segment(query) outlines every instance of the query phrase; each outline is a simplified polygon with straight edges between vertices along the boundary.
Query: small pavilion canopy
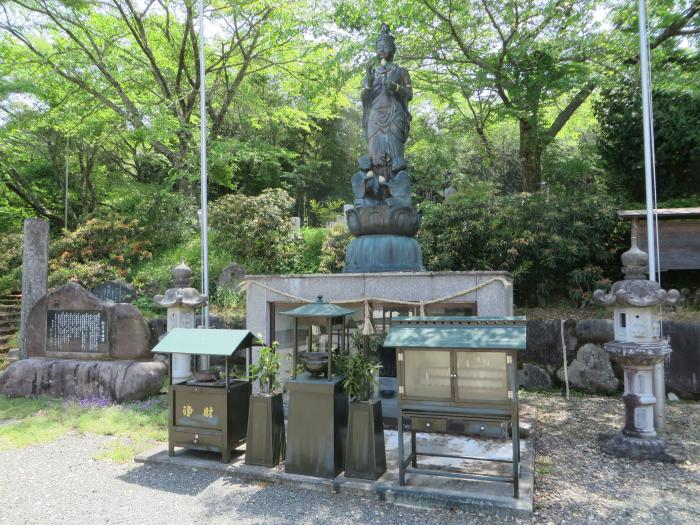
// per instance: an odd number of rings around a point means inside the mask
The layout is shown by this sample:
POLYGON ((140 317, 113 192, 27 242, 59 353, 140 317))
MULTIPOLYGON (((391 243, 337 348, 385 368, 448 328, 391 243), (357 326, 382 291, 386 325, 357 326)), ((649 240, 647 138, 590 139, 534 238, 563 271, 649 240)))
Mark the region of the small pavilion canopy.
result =
POLYGON ((175 328, 164 337, 153 350, 153 353, 225 356, 230 357, 238 350, 242 348, 249 348, 257 343, 258 337, 248 330, 212 329, 175 328))

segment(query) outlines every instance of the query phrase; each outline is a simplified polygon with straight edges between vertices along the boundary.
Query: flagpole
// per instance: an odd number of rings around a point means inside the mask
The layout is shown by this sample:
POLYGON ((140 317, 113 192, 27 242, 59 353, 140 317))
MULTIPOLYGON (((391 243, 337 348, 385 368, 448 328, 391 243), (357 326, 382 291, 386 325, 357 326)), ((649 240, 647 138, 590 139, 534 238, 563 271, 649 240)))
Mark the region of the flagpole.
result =
MULTIPOLYGON (((646 0, 638 0, 640 47, 640 63, 642 95, 644 151, 647 237, 649 269, 648 279, 657 283, 658 259, 657 261, 658 249, 656 231, 657 224, 654 210, 656 198, 655 189, 654 142, 653 135, 652 102, 650 74, 650 61, 647 31, 647 23, 646 0)), ((653 372, 653 390, 655 398, 654 413, 654 424, 656 431, 661 432, 666 430, 666 400, 664 363, 656 363, 653 372)))
POLYGON ((647 243, 649 262, 649 280, 657 282, 657 258, 654 212, 654 190, 653 179, 654 175, 653 152, 653 124, 651 116, 651 98, 649 66, 650 62, 647 32, 646 0, 638 0, 639 14, 640 62, 642 97, 643 121, 644 155, 646 201, 647 243))
MULTIPOLYGON (((202 293, 208 297, 209 293, 208 264, 208 207, 207 184, 207 142, 206 97, 206 81, 204 23, 204 9, 203 0, 198 0, 199 22, 199 62, 200 92, 200 141, 201 211, 202 277, 202 293)), ((203 307, 204 327, 209 329, 209 312, 208 303, 203 307)), ((200 356, 200 369, 209 370, 209 356, 200 356)))

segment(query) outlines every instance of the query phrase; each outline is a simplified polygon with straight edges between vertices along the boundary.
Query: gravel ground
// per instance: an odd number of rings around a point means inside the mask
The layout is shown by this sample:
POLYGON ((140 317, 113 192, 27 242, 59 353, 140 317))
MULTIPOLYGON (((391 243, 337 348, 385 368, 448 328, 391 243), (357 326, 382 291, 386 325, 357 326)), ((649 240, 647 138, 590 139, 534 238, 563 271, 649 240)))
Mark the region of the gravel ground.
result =
POLYGON ((668 403, 668 431, 674 441, 681 439, 687 451, 689 461, 679 465, 632 461, 603 455, 597 447, 597 433, 615 431, 623 426, 623 407, 619 397, 578 397, 567 401, 561 397, 528 394, 525 398, 538 407, 538 426, 535 444, 535 510, 532 522, 548 524, 662 524, 666 525, 700 523, 700 403, 668 403))
POLYGON ((538 406, 539 424, 536 440, 536 476, 535 513, 531 519, 515 520, 485 512, 450 512, 403 508, 342 495, 323 494, 273 485, 245 484, 207 472, 176 469, 155 465, 119 464, 91 459, 113 438, 90 435, 67 434, 52 443, 20 450, 0 451, 0 492, 3 496, 0 514, 0 524, 126 523, 133 524, 186 524, 190 523, 279 524, 414 524, 426 525, 526 523, 565 524, 661 523, 665 525, 700 523, 700 469, 698 464, 700 451, 700 403, 670 404, 669 426, 672 433, 681 437, 686 444, 692 461, 682 465, 636 463, 601 455, 596 446, 597 432, 613 430, 621 424, 622 405, 619 399, 585 397, 568 401, 549 395, 527 395, 528 400, 538 406))

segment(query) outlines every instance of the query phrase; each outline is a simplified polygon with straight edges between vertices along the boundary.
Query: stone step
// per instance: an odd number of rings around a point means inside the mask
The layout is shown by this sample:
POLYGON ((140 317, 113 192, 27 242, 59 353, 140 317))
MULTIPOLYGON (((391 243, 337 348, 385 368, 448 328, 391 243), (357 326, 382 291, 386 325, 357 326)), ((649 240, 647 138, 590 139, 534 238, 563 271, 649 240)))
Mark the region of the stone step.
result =
POLYGON ((0 312, 5 312, 20 311, 21 309, 21 305, 20 303, 14 304, 16 303, 10 303, 4 304, 0 303, 0 312))
POLYGON ((10 313, 0 312, 0 322, 5 321, 14 321, 19 322, 20 318, 21 317, 20 312, 14 312, 10 313))
POLYGON ((0 345, 7 344, 8 344, 9 340, 12 338, 14 334, 2 334, 4 335, 0 335, 0 345))

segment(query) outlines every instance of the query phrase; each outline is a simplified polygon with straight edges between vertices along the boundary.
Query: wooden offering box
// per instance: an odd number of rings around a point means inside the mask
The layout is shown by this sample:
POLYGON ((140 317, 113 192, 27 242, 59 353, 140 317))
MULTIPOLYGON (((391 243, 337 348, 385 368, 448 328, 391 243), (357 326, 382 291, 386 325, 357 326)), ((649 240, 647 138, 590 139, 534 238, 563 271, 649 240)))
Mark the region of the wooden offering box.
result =
POLYGON ((250 366, 252 345, 257 338, 247 330, 200 329, 175 328, 152 351, 169 355, 170 384, 169 389, 169 454, 173 456, 175 447, 220 452, 224 463, 230 462, 232 450, 245 441, 247 431, 249 400, 252 390, 250 380, 229 378, 231 358, 238 349, 246 349, 246 377, 250 366), (172 354, 188 354, 194 357, 204 355, 224 357, 225 367, 223 378, 216 381, 199 381, 195 379, 179 384, 172 384, 172 354))
POLYGON ((525 317, 403 317, 393 321, 384 346, 397 348, 399 394, 398 399, 399 421, 399 483, 404 486, 407 473, 422 474, 513 483, 514 497, 518 497, 519 462, 517 353, 525 348, 526 330, 525 317), (420 452, 416 450, 416 432, 446 432, 507 437, 510 431, 512 446, 512 460, 454 456, 447 454, 420 452), (452 457, 456 459, 510 463, 513 471, 508 475, 500 471, 497 475, 421 467, 418 462, 418 456, 452 457), (403 431, 407 427, 410 432, 411 450, 407 458, 404 454, 403 431))

